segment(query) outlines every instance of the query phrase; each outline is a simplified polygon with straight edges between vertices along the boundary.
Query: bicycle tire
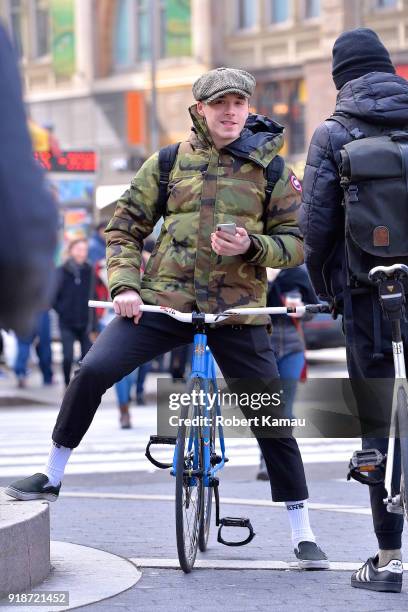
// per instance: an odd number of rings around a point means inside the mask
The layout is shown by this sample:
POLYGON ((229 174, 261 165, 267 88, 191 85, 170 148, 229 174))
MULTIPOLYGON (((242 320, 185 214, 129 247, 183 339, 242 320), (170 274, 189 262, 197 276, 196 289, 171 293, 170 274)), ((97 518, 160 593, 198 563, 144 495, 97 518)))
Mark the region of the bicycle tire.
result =
POLYGON ((400 498, 404 513, 405 518, 408 522, 408 491, 407 487, 408 483, 408 403, 405 391, 402 387, 398 392, 398 427, 400 434, 401 471, 400 498), (399 392, 403 390, 403 394, 399 392))
MULTIPOLYGON (((196 476, 195 484, 191 485, 191 478, 185 474, 186 470, 193 468, 193 458, 188 451, 188 442, 191 431, 185 424, 185 419, 194 416, 194 405, 182 406, 180 415, 183 420, 179 427, 176 446, 177 459, 175 501, 176 536, 178 556, 181 569, 188 574, 193 568, 197 552, 199 528, 203 505, 202 478, 196 476), (191 504, 192 508, 190 523, 184 510, 189 509, 191 504)), ((199 378, 191 380, 190 390, 201 390, 201 382, 199 378)), ((202 446, 199 442, 198 447, 198 469, 202 468, 202 446)), ((200 431, 198 437, 200 442, 200 431)))
MULTIPOLYGON (((209 535, 211 522, 212 503, 213 493, 213 488, 204 486, 202 488, 203 504, 203 508, 200 519, 199 532, 199 538, 198 542, 200 551, 204 553, 207 549, 209 535)), ((215 439, 216 429, 215 420, 216 414, 215 403, 210 414, 211 421, 210 436, 210 456, 215 450, 215 439)), ((214 393, 214 386, 212 381, 209 381, 208 388, 209 394, 214 393)), ((202 439, 200 444, 204 444, 202 439)))

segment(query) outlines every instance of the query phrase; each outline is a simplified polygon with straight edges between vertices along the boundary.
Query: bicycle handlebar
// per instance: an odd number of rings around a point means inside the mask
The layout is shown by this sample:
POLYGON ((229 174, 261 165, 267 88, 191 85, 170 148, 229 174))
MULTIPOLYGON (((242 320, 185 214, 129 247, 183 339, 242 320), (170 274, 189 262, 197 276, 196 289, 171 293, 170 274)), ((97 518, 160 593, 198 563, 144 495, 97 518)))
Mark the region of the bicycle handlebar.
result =
MULTIPOLYGON (((203 322, 208 324, 220 322, 232 316, 264 315, 265 314, 273 315, 294 314, 303 315, 306 313, 313 313, 330 312, 329 306, 325 304, 311 304, 302 306, 246 308, 229 309, 219 314, 202 314, 203 322)), ((193 313, 182 313, 170 307, 149 305, 140 305, 140 311, 145 312, 149 312, 161 314, 165 314, 181 322, 192 323, 193 313)), ((113 302, 103 301, 89 300, 87 306, 97 308, 113 308, 113 302)))

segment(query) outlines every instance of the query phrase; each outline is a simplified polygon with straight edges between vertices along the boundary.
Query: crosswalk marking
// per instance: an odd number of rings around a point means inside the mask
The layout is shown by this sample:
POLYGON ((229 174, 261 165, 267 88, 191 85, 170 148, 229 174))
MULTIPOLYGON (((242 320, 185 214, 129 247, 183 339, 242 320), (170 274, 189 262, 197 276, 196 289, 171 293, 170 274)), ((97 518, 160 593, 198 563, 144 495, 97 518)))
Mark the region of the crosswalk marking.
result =
MULTIPOLYGON (((67 468, 66 474, 106 473, 140 471, 155 471, 156 469, 145 457, 145 448, 151 434, 156 432, 156 411, 154 406, 136 407, 132 410, 133 430, 119 430, 117 409, 108 405, 102 407, 97 413, 92 425, 78 448, 74 450, 67 468)), ((30 473, 43 470, 49 451, 52 430, 54 426, 57 412, 47 408, 12 408, 0 410, 0 476, 24 476, 30 473)), ((341 462, 346 464, 352 454, 361 444, 358 439, 336 439, 311 438, 298 440, 304 463, 329 462, 341 462)), ((259 462, 259 450, 255 439, 231 438, 226 440, 227 454, 231 466, 257 466, 259 462)), ((173 447, 154 447, 154 456, 160 461, 171 462, 173 447)))

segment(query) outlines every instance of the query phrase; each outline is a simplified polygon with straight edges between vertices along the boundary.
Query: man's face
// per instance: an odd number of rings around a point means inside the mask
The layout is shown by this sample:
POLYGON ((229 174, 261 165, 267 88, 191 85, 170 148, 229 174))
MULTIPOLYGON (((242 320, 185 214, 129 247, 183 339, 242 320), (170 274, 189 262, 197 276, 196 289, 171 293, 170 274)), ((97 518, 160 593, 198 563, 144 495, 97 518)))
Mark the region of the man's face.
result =
POLYGON ((86 241, 80 241, 71 246, 70 255, 78 265, 80 265, 86 262, 88 255, 88 245, 86 241))
POLYGON ((243 129, 249 113, 249 103, 247 98, 236 94, 227 94, 209 103, 197 102, 198 113, 205 118, 211 136, 216 147, 220 148, 227 145, 237 139, 243 129))

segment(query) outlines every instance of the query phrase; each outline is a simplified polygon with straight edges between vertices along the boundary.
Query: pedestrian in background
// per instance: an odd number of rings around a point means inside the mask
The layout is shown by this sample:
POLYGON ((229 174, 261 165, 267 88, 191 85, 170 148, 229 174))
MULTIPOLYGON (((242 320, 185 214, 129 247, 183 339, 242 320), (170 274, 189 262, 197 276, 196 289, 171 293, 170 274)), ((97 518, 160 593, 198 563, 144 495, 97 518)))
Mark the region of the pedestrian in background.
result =
POLYGON ((88 258, 90 262, 94 265, 100 260, 105 260, 106 254, 106 245, 104 233, 105 227, 106 229, 107 222, 101 221, 96 227, 93 233, 89 239, 89 245, 88 258))
POLYGON ((69 244, 67 261, 57 269, 57 289, 54 304, 54 308, 58 315, 63 351, 63 370, 65 386, 68 386, 70 380, 73 358, 74 340, 80 341, 82 360, 91 346, 90 333, 96 331, 96 320, 88 306, 88 300, 94 296, 95 286, 95 277, 93 268, 88 261, 88 243, 86 239, 80 237, 69 244))
MULTIPOLYGON (((293 415, 293 408, 298 382, 306 378, 305 344, 303 331, 299 315, 292 315, 272 316, 272 328, 271 343, 276 356, 277 365, 284 390, 285 408, 284 416, 291 419, 293 415)), ((319 303, 310 281, 304 265, 298 267, 281 270, 277 270, 277 275, 268 283, 268 290, 267 305, 271 307, 286 306, 301 306, 305 304, 319 303)), ((257 479, 262 480, 270 480, 262 454, 257 479)), ((306 319, 311 315, 304 315, 301 319, 306 319)), ((269 269, 272 273, 276 271, 269 269)))
POLYGON ((39 314, 35 328, 32 333, 26 336, 17 336, 18 350, 14 369, 17 379, 17 384, 19 388, 26 388, 27 365, 30 355, 30 350, 33 343, 35 343, 35 348, 39 361, 39 365, 42 375, 44 385, 51 385, 53 377, 52 362, 51 336, 49 311, 46 310, 39 314))

